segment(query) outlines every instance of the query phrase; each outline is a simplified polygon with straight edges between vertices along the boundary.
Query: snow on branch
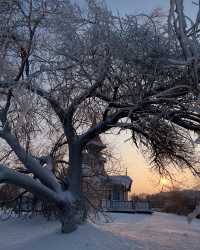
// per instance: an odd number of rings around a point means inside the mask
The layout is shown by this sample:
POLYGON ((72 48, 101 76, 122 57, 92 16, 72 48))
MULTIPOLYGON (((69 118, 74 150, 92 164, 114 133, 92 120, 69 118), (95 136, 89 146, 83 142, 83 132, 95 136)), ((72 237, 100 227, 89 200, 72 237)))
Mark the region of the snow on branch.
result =
POLYGON ((36 195, 39 197, 44 197, 49 200, 55 202, 55 201, 58 202, 62 201, 58 194, 44 185, 38 181, 29 176, 15 171, 10 169, 7 167, 1 164, 0 165, 0 183, 8 183, 13 184, 22 188, 23 188, 36 195))

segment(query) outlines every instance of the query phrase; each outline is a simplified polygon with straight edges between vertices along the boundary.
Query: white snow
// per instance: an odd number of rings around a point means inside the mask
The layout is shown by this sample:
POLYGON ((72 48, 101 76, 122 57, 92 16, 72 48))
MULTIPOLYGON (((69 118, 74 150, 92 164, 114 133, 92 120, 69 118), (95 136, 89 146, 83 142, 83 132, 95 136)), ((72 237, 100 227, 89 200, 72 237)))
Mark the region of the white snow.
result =
POLYGON ((194 219, 191 224, 187 223, 186 217, 161 213, 155 213, 152 215, 128 214, 112 214, 113 221, 110 223, 100 223, 95 225, 90 223, 80 226, 78 230, 72 234, 64 235, 60 233, 60 225, 56 222, 48 222, 41 218, 29 219, 13 219, 6 221, 0 222, 0 250, 86 250, 200 250, 200 220, 194 219))

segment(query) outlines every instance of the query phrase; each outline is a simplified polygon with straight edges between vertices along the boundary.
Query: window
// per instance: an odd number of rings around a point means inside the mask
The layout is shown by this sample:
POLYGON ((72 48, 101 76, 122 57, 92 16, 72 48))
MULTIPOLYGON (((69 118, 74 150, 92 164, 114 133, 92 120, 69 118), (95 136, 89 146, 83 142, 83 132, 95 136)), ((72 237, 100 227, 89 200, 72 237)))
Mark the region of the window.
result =
POLYGON ((115 190, 113 190, 112 193, 112 200, 120 200, 120 195, 119 191, 115 190))

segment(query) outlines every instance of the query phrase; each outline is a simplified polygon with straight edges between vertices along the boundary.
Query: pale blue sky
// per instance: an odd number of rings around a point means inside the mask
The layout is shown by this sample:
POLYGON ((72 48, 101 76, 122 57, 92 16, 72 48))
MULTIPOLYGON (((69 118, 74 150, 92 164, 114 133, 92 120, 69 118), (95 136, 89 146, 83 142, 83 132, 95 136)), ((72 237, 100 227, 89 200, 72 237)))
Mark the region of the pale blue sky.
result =
MULTIPOLYGON (((161 8, 167 12, 169 8, 169 6, 170 0, 105 0, 105 1, 110 8, 115 12, 117 10, 122 14, 131 14, 148 13, 152 11, 153 9, 157 8, 161 8)), ((184 4, 186 13, 190 16, 194 16, 195 13, 197 8, 196 7, 192 2, 194 1, 192 0, 184 0, 184 4)), ((83 7, 83 5, 85 1, 83 0, 73 0, 78 3, 80 3, 83 7)))

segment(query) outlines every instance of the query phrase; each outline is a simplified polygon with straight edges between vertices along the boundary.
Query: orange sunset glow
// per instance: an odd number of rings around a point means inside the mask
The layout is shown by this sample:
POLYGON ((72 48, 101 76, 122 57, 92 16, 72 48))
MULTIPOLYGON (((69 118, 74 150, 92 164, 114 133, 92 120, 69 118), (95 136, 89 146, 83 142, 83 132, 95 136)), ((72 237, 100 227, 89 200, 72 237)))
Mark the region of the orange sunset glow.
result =
POLYGON ((124 169, 124 174, 127 167, 128 175, 132 178, 133 182, 131 193, 134 194, 138 194, 145 193, 149 194, 168 190, 173 187, 185 188, 185 189, 194 187, 197 181, 192 175, 189 171, 183 172, 174 173, 173 177, 176 179, 172 183, 170 179, 166 178, 161 178, 156 171, 152 169, 148 160, 148 156, 141 153, 131 141, 132 140, 127 140, 130 136, 129 132, 124 132, 117 136, 111 135, 106 135, 105 139, 107 145, 119 155, 120 159, 122 165, 124 169), (185 183, 187 179, 187 184, 185 183))

